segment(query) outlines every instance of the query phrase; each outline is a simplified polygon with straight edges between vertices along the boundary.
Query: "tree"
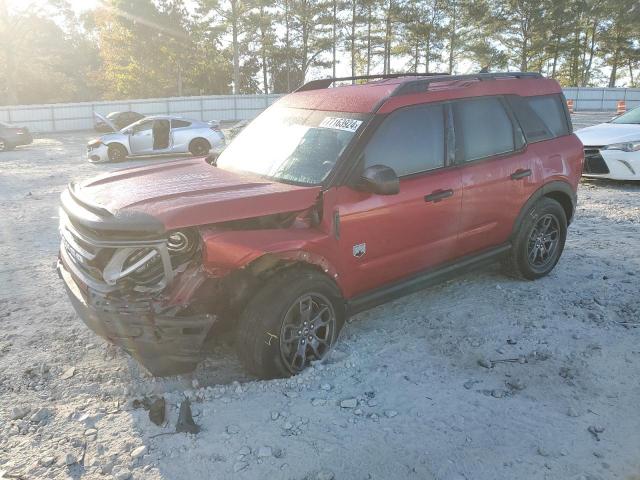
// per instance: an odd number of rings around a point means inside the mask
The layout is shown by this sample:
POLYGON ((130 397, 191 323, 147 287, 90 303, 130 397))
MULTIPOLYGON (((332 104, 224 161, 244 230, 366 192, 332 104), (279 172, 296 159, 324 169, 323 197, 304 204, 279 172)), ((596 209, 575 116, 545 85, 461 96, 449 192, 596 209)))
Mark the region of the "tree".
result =
POLYGON ((293 44, 296 48, 288 53, 300 76, 297 83, 304 83, 308 72, 311 67, 328 67, 329 65, 321 56, 331 48, 331 37, 328 35, 330 28, 326 13, 327 5, 325 1, 311 0, 289 0, 291 8, 289 15, 291 32, 293 36, 293 44))
POLYGON ((272 54, 275 44, 275 35, 271 27, 275 20, 275 16, 271 10, 270 6, 272 2, 265 0, 257 0, 249 16, 248 22, 250 26, 250 31, 256 32, 254 36, 257 45, 256 49, 259 53, 262 76, 262 90, 264 94, 269 94, 269 67, 270 63, 269 58, 272 54))
POLYGON ((87 80, 90 71, 98 66, 95 61, 97 54, 95 46, 84 36, 79 24, 66 3, 60 1, 49 4, 46 8, 36 9, 31 8, 22 12, 9 12, 5 2, 0 0, 0 62, 5 68, 0 69, 0 101, 5 104, 30 103, 42 103, 86 100, 96 98, 99 94, 87 80), (18 59, 28 59, 28 61, 18 61, 18 59))
POLYGON ((619 69, 629 62, 637 48, 637 42, 640 37, 640 7, 636 0, 619 0, 610 4, 611 10, 603 34, 603 50, 608 53, 604 55, 605 64, 611 68, 608 85, 611 88, 615 87, 618 76, 619 69))

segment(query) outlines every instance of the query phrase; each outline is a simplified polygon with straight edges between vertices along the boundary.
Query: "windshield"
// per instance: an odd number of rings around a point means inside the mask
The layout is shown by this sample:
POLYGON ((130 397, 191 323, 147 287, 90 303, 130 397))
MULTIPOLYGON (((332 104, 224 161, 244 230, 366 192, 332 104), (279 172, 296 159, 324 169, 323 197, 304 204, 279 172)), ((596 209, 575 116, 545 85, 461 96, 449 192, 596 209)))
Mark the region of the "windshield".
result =
POLYGON ((222 153, 217 161, 217 166, 223 169, 248 172, 286 182, 314 185, 321 184, 328 176, 342 153, 369 116, 365 114, 343 113, 280 107, 275 106, 270 108, 249 124, 231 143, 222 153))
POLYGON ((640 106, 612 120, 611 123, 624 124, 640 124, 640 106))

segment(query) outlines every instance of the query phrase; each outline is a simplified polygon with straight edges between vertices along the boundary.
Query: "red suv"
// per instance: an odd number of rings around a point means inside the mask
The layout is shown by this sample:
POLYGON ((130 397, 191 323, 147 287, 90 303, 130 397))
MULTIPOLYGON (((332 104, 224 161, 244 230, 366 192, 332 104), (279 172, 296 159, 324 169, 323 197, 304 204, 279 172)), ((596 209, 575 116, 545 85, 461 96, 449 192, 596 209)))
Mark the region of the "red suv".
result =
MULTIPOLYGON (((509 272, 530 280, 549 274, 560 257, 576 202, 576 190, 583 164, 583 146, 574 134, 560 87, 555 81, 528 72, 455 76, 386 76, 370 83, 330 87, 337 79, 314 81, 287 95, 249 124, 218 158, 179 160, 110 173, 79 185, 72 183, 62 195, 60 271, 75 309, 91 330, 121 346, 156 376, 192 371, 202 357, 203 342, 221 326, 235 328, 238 353, 250 372, 265 378, 293 375, 329 353, 347 316, 417 290, 461 270, 502 259, 509 272)), ((359 77, 338 80, 373 80, 359 77)))

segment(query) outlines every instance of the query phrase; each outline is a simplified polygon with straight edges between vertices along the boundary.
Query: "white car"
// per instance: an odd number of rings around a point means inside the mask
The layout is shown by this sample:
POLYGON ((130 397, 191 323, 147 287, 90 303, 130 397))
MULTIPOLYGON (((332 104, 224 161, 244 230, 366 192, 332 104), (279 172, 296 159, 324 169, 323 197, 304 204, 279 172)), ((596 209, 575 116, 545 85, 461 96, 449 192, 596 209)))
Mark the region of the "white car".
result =
POLYGON ((584 177, 605 178, 619 180, 640 180, 640 106, 630 111, 613 119, 609 122, 581 129, 575 132, 584 145, 585 160, 583 172, 584 177))
POLYGON ((91 162, 115 162, 123 160, 129 156, 141 156, 186 153, 190 153, 195 156, 207 156, 210 151, 217 152, 221 151, 225 145, 225 137, 217 121, 208 122, 188 119, 174 116, 152 116, 146 117, 120 130, 107 118, 96 113, 95 115, 115 130, 89 142, 87 146, 87 159, 91 162))

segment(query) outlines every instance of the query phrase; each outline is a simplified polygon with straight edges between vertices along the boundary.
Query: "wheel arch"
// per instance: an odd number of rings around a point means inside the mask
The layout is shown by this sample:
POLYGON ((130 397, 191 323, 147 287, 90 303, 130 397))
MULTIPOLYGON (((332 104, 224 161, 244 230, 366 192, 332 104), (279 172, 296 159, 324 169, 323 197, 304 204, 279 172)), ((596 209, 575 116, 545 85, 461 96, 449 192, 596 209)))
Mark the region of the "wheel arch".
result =
POLYGON ((344 298, 344 291, 339 281, 340 277, 337 271, 329 261, 324 257, 316 253, 303 250, 292 250, 288 251, 266 253, 248 263, 245 268, 249 270, 252 274, 260 276, 268 276, 295 268, 312 270, 323 274, 334 283, 344 298))
POLYGON ((199 141, 205 141, 209 146, 210 149, 212 146, 212 144, 210 140, 203 136, 196 136, 189 141, 188 146, 188 150, 191 151, 192 146, 194 142, 199 141))
MULTIPOLYGON (((312 272, 322 275, 334 285, 344 301, 344 292, 331 265, 322 256, 301 251, 289 251, 277 253, 265 253, 254 257, 245 263, 239 264, 232 268, 226 267, 217 273, 217 279, 213 282, 219 282, 210 292, 216 308, 221 309, 219 313, 223 323, 227 325, 233 325, 250 300, 279 276, 285 275, 297 270, 301 273, 312 272), (218 297, 221 291, 223 297, 218 297)), ((342 304, 346 307, 346 301, 342 304)))
POLYGON ((573 218, 576 206, 577 197, 576 193, 570 184, 564 181, 553 181, 545 184, 532 194, 522 208, 513 226, 511 238, 514 238, 526 214, 529 210, 540 198, 545 197, 550 198, 556 201, 561 205, 565 212, 568 226, 573 218))
POLYGON ((108 147, 107 148, 114 146, 118 146, 123 147, 129 156, 131 153, 129 146, 122 141, 119 139, 115 139, 113 140, 109 140, 101 142, 108 147))

